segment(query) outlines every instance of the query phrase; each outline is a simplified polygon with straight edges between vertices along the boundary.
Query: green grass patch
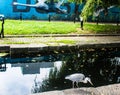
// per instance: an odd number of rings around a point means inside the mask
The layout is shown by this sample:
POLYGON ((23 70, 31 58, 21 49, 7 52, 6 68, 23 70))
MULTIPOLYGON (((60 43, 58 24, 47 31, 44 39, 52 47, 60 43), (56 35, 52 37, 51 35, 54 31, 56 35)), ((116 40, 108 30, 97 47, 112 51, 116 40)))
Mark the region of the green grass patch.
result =
POLYGON ((48 42, 44 42, 45 44, 50 45, 54 45, 67 44, 71 44, 69 45, 74 44, 78 41, 72 40, 49 40, 48 42))
POLYGON ((97 25, 92 23, 84 23, 84 30, 81 30, 80 27, 80 22, 72 23, 74 22, 68 22, 50 21, 52 22, 45 21, 41 21, 25 20, 22 21, 18 20, 5 20, 5 25, 4 32, 5 30, 5 35, 30 35, 47 34, 71 34, 69 33, 75 34, 73 33, 82 34, 86 34, 90 33, 95 34, 100 33, 98 34, 102 33, 100 34, 106 33, 111 34, 116 33, 120 33, 120 27, 116 25, 101 24, 97 25))
POLYGON ((73 40, 58 40, 55 42, 59 43, 70 44, 75 44, 77 42, 73 40))
POLYGON ((2 44, 31 44, 28 42, 15 42, 7 41, 2 44))
POLYGON ((84 26, 86 31, 89 31, 89 33, 102 34, 113 34, 120 33, 120 26, 115 25, 103 24, 97 24, 99 25, 96 24, 86 23, 85 26, 84 26))
POLYGON ((0 57, 3 57, 8 55, 8 53, 0 53, 0 57))
POLYGON ((5 25, 5 34, 10 35, 19 35, 34 34, 67 34, 72 32, 76 32, 76 28, 78 27, 78 24, 74 24, 73 22, 56 22, 40 21, 27 21, 11 20, 6 20, 5 25))
POLYGON ((0 44, 30 44, 30 42, 18 41, 5 38, 4 39, 0 39, 0 44))

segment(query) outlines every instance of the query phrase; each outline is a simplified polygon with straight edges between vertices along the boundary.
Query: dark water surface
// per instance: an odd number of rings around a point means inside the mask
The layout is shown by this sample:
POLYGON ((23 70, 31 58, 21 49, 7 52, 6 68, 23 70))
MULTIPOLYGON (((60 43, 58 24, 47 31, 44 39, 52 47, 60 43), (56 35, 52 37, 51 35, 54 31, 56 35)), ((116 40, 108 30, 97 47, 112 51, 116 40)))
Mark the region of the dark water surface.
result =
MULTIPOLYGON (((90 77, 94 85, 95 86, 99 86, 103 85, 112 84, 119 82, 120 74, 120 49, 118 48, 110 48, 108 49, 104 48, 98 49, 94 49, 90 48, 92 49, 84 49, 72 51, 65 53, 64 51, 59 53, 60 52, 55 52, 51 54, 47 55, 38 55, 30 57, 29 56, 22 58, 12 58, 8 55, 9 56, 1 57, 0 60, 0 95, 27 95, 31 93, 43 92, 45 91, 58 90, 70 88, 72 87, 72 82, 68 80, 65 80, 65 76, 75 73, 82 73, 90 77)), ((84 84, 80 83, 79 86, 92 86, 89 84, 84 84)))

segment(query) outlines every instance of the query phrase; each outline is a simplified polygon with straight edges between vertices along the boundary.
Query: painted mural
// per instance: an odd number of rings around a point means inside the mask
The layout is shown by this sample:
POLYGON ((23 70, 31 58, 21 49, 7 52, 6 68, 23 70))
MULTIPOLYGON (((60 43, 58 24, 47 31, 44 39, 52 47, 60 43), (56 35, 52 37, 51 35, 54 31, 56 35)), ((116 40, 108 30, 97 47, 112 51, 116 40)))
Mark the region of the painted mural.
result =
MULTIPOLYGON (((52 0, 48 3, 46 3, 46 0, 38 0, 36 4, 29 4, 31 3, 27 4, 29 3, 25 4, 16 2, 13 2, 13 5, 16 6, 23 6, 37 8, 35 9, 41 10, 47 13, 50 12, 62 13, 65 14, 63 13, 67 14, 67 9, 63 8, 61 8, 62 3, 63 5, 64 0, 62 0, 56 3, 52 2, 54 1, 52 0)), ((17 7, 12 8, 15 9, 17 7)), ((29 1, 31 0, 27 0, 29 1)), ((14 11, 15 11, 16 10, 14 10, 14 11)))
MULTIPOLYGON (((52 20, 75 20, 73 19, 79 20, 79 15, 81 12, 84 5, 85 4, 77 5, 77 9, 74 3, 70 3, 66 0, 0 0, 0 5, 1 3, 0 10, 0 14, 4 14, 5 18, 10 19, 27 19, 44 20, 48 20, 50 18, 52 20)), ((120 8, 116 7, 111 7, 113 8, 109 9, 108 15, 106 17, 101 11, 101 14, 99 18, 99 21, 120 21, 120 8)), ((90 20, 94 20, 96 19, 92 19, 90 20)))
POLYGON ((0 6, 0 14, 4 14, 6 18, 14 19, 18 19, 22 16, 23 19, 34 19, 47 20, 51 15, 51 19, 67 19, 71 18, 72 15, 74 11, 74 3, 67 3, 67 1, 63 0, 61 0, 57 2, 53 0, 48 0, 50 1, 46 0, 0 0, 0 4, 3 6, 0 6))

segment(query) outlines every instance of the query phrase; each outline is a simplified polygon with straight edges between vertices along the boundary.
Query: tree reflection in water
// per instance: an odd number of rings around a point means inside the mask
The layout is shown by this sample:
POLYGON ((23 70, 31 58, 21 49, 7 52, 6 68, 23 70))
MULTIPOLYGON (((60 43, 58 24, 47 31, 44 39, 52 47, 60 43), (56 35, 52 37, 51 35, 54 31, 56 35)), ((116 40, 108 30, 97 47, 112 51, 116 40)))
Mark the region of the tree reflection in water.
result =
MULTIPOLYGON (((55 67, 53 70, 52 68, 49 74, 49 78, 44 80, 39 91, 41 92, 53 90, 58 90, 69 88, 73 87, 71 81, 67 80, 65 80, 65 76, 68 75, 79 72, 85 74, 85 75, 90 77, 92 81, 95 86, 108 85, 106 84, 116 83, 117 81, 117 79, 120 75, 120 50, 117 48, 111 48, 107 49, 104 48, 100 49, 87 49, 83 50, 83 49, 76 52, 71 52, 70 54, 64 55, 62 59, 62 64, 63 62, 61 69, 59 70, 55 67), (116 58, 117 56, 117 60, 116 58)), ((88 84, 89 85, 85 85, 81 83, 78 85, 83 86, 91 86, 88 84)))

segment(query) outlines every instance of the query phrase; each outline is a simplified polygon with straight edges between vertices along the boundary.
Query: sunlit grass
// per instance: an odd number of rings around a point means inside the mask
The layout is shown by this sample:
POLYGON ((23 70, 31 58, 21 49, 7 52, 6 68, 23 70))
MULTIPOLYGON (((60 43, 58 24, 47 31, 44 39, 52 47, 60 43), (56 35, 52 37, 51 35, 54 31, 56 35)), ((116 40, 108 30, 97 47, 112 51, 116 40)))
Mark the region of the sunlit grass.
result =
POLYGON ((5 35, 31 35, 36 34, 34 35, 43 34, 70 34, 70 33, 74 34, 78 33, 76 34, 96 34, 100 33, 98 34, 106 33, 111 34, 120 33, 120 27, 116 25, 110 25, 106 24, 108 25, 101 24, 97 25, 92 23, 84 23, 84 30, 81 30, 80 27, 80 22, 75 22, 77 23, 72 22, 52 21, 51 22, 45 21, 41 21, 25 20, 22 21, 18 20, 5 20, 5 25, 4 32, 5 30, 5 35))
POLYGON ((0 53, 0 57, 2 57, 8 55, 8 53, 0 53))
POLYGON ((17 41, 5 38, 4 39, 0 39, 0 44, 8 44, 6 45, 13 44, 30 44, 30 42, 21 41, 17 41))
POLYGON ((73 32, 76 32, 76 28, 78 27, 78 24, 74 24, 73 22, 55 22, 39 21, 27 21, 11 20, 6 20, 5 27, 5 34, 14 35, 18 35, 33 34, 65 34, 73 32))
POLYGON ((77 42, 73 40, 58 40, 55 42, 59 43, 70 44, 75 44, 77 42))
MULTIPOLYGON (((30 42, 28 39, 28 41, 26 40, 20 41, 22 40, 17 40, 6 38, 2 39, 0 39, 0 44, 8 44, 6 45, 13 44, 29 44, 33 43, 40 44, 53 45, 66 44, 71 44, 69 45, 77 43, 77 41, 70 39, 72 40, 67 39, 69 40, 65 39, 59 40, 52 39, 48 39, 44 41, 40 41, 39 39, 39 41, 35 40, 34 42, 34 40, 30 42)), ((26 37, 26 39, 27 39, 27 38, 26 37)), ((32 39, 31 38, 31 40, 32 40, 32 39)))
POLYGON ((105 34, 112 33, 110 34, 120 33, 120 26, 115 25, 101 24, 97 24, 99 25, 95 24, 87 23, 85 25, 85 30, 93 33, 102 33, 100 34, 105 33, 103 34, 107 33, 105 34))

